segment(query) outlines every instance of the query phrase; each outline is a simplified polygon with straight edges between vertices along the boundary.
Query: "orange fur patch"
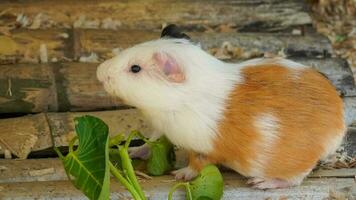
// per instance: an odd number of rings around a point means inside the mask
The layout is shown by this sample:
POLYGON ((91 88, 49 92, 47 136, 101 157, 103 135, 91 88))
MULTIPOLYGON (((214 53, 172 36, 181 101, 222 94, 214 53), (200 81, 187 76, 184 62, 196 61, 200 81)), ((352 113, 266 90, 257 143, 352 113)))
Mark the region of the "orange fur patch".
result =
MULTIPOLYGON (((264 151, 255 145, 262 140, 261 134, 254 125, 255 117, 265 113, 272 113, 279 121, 279 138, 275 141, 267 164, 263 170, 265 178, 272 178, 291 179, 312 169, 327 149, 330 141, 338 137, 342 137, 344 128, 343 111, 343 102, 330 82, 317 72, 311 69, 292 69, 274 64, 251 66, 242 69, 242 75, 245 81, 236 87, 231 93, 223 119, 219 124, 219 136, 215 142, 215 150, 207 158, 211 163, 219 162, 232 168, 248 177, 253 167, 249 161, 264 151), (294 75, 295 70, 299 70, 297 79, 294 75)), ((191 159, 193 165, 200 169, 201 165, 197 164, 191 159)))
POLYGON ((189 166, 194 169, 198 171, 200 171, 205 166, 209 164, 215 164, 215 161, 211 158, 208 157, 208 155, 204 155, 193 152, 189 152, 189 166))

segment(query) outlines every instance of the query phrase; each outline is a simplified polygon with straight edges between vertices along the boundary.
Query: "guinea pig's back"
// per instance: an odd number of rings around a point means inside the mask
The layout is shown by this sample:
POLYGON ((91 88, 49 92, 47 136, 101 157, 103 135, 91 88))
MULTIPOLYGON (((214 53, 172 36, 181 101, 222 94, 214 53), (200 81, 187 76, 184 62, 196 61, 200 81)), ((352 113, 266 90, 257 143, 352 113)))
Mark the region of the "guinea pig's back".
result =
POLYGON ((215 141, 217 158, 223 154, 223 162, 245 175, 252 176, 292 179, 298 175, 309 172, 318 160, 335 151, 340 143, 345 132, 343 113, 343 103, 334 87, 323 75, 312 69, 305 67, 292 67, 277 63, 260 64, 256 65, 249 65, 242 68, 241 73, 243 80, 231 93, 225 111, 224 118, 219 125, 219 138, 215 141))

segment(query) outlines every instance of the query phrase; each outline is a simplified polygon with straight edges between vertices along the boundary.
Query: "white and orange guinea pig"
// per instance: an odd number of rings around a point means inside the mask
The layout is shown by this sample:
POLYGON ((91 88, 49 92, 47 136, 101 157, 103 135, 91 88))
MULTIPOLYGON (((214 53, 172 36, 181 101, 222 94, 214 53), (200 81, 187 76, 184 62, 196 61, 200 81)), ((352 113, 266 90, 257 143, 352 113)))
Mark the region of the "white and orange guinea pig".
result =
POLYGON ((200 46, 193 44, 185 34, 180 32, 176 26, 170 25, 162 31, 163 38, 136 45, 123 51, 117 56, 101 64, 98 68, 97 75, 107 92, 122 99, 126 103, 139 109, 157 131, 157 137, 164 133, 172 143, 189 151, 189 166, 175 171, 176 178, 188 180, 194 178, 206 164, 220 164, 232 169, 249 178, 248 183, 255 188, 263 189, 288 187, 300 184, 317 163, 338 148, 345 133, 343 103, 333 85, 320 73, 304 65, 283 58, 265 58, 255 59, 240 63, 225 63, 202 50, 200 46))

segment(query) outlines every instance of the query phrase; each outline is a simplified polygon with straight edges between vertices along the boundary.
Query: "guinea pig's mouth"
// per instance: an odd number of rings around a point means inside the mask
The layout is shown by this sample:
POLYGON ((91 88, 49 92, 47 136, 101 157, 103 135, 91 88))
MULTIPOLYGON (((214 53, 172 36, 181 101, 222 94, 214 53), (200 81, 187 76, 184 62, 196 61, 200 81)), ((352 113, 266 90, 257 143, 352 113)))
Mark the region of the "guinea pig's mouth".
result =
POLYGON ((99 65, 97 69, 97 74, 96 72, 97 79, 101 84, 106 92, 107 93, 111 96, 116 96, 115 91, 112 84, 112 79, 108 73, 107 69, 108 65, 108 61, 105 61, 105 62, 99 65))
POLYGON ((107 93, 110 95, 108 96, 117 97, 119 96, 116 91, 117 90, 114 90, 112 86, 111 87, 110 83, 104 82, 102 82, 102 84, 104 88, 104 89, 106 92, 107 93))
POLYGON ((106 76, 104 72, 103 67, 104 67, 103 64, 101 64, 97 67, 96 76, 98 81, 99 79, 99 82, 104 83, 106 78, 106 76))

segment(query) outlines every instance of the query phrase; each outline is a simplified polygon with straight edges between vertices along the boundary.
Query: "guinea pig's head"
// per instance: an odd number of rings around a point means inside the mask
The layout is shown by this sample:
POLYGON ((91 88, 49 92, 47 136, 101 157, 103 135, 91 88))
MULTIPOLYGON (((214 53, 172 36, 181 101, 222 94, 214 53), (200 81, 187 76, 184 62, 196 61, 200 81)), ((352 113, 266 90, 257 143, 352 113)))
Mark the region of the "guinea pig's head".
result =
POLYGON ((191 43, 185 34, 183 38, 176 38, 164 37, 160 39, 139 44, 123 51, 115 57, 102 63, 98 68, 97 73, 97 77, 103 84, 107 92, 122 99, 126 104, 141 108, 146 108, 171 109, 178 108, 186 102, 186 97, 191 94, 190 83, 196 67, 198 58, 206 54, 200 47, 191 43))

